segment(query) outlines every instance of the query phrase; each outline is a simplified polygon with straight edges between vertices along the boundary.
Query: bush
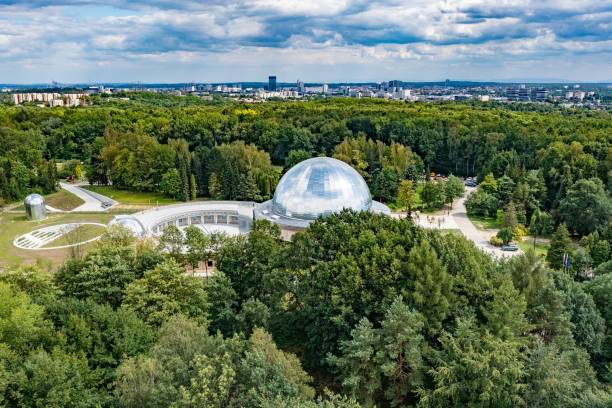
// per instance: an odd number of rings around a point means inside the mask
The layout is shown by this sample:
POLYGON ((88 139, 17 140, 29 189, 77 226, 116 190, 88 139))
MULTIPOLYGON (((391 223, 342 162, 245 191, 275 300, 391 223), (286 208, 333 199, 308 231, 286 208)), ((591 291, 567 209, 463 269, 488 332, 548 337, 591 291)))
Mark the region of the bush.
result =
POLYGON ((512 237, 513 235, 513 239, 520 242, 523 238, 529 234, 529 232, 527 228, 521 224, 519 224, 514 227, 512 237))
POLYGON ((480 189, 477 190, 466 199, 465 204, 468 214, 487 217, 492 216, 496 213, 500 205, 499 200, 493 195, 489 194, 480 189))
POLYGON ((509 243, 512 240, 513 236, 513 230, 507 227, 500 230, 499 230, 497 234, 497 238, 498 238, 505 244, 509 243))
POLYGON ((492 236, 489 241, 490 244, 494 246, 499 247, 503 245, 503 241, 499 238, 496 236, 492 236))

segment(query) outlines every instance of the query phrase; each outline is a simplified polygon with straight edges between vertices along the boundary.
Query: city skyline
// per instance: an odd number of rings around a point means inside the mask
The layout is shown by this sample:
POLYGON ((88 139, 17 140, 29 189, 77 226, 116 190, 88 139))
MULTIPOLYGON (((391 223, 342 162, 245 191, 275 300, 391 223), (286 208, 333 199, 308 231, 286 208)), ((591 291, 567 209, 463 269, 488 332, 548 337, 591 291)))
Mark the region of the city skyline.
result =
POLYGON ((506 1, 493 5, 473 0, 435 1, 309 1, 240 0, 229 4, 220 1, 171 3, 163 0, 144 1, 38 0, 26 2, 0 0, 0 83, 48 83, 54 80, 65 83, 126 82, 174 83, 197 82, 263 82, 271 75, 276 75, 280 83, 302 80, 307 83, 377 82, 395 78, 407 81, 440 81, 450 77, 454 80, 525 82, 611 82, 612 50, 612 1, 506 1))

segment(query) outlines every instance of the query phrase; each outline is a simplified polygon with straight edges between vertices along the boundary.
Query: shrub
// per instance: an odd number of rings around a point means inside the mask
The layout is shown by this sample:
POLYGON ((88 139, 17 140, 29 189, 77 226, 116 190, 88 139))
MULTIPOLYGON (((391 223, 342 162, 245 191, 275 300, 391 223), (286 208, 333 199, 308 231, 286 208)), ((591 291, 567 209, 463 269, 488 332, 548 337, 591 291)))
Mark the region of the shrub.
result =
POLYGON ((524 225, 520 224, 519 224, 514 227, 512 237, 513 235, 513 239, 517 241, 521 241, 524 237, 528 235, 529 231, 528 230, 524 225))
POLYGON ((502 245, 503 245, 503 241, 499 238, 496 236, 492 236, 489 241, 490 244, 494 246, 499 247, 502 245))
POLYGON ((498 238, 505 244, 509 243, 512 240, 513 236, 513 230, 507 227, 500 230, 499 230, 497 234, 497 238, 498 238))

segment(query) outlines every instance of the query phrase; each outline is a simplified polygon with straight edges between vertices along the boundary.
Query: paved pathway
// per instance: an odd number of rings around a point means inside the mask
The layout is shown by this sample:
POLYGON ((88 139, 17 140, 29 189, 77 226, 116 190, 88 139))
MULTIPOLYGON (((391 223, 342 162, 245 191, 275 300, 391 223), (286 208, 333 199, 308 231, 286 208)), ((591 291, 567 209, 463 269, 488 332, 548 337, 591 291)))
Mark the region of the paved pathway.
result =
MULTIPOLYGON (((497 257, 506 257, 519 255, 523 251, 503 251, 498 247, 493 246, 489 243, 489 239, 498 232, 495 230, 482 230, 477 228, 468 217, 465 205, 465 200, 476 188, 466 187, 466 194, 455 202, 449 214, 439 215, 418 214, 418 218, 414 219, 415 223, 423 228, 452 229, 460 230, 464 236, 474 242, 475 245, 486 252, 497 257)), ((401 218, 405 217, 405 213, 392 213, 393 218, 401 218)))
POLYGON ((119 202, 107 197, 90 191, 83 188, 79 185, 60 182, 60 187, 66 190, 82 199, 84 203, 70 212, 104 212, 119 202), (105 207, 101 204, 107 203, 109 204, 105 207))
POLYGON ((476 227, 467 216, 467 211, 465 205, 465 200, 476 188, 466 188, 466 194, 455 203, 454 207, 451 211, 451 215, 454 219, 457 226, 466 237, 474 242, 477 246, 485 251, 498 257, 514 256, 519 254, 523 251, 519 250, 513 252, 509 251, 503 251, 498 247, 493 246, 489 242, 490 238, 498 232, 495 230, 481 230, 476 227))

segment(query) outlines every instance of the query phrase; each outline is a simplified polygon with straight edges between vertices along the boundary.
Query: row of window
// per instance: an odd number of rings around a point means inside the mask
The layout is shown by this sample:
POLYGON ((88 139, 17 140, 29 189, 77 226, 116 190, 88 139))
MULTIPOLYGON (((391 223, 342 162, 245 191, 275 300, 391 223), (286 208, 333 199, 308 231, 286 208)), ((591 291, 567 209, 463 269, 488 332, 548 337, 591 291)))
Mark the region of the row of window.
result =
POLYGON ((239 216, 234 214, 222 213, 206 213, 202 215, 197 215, 185 216, 161 223, 152 228, 154 232, 161 232, 168 226, 185 227, 189 225, 212 224, 226 224, 239 225, 239 216))

